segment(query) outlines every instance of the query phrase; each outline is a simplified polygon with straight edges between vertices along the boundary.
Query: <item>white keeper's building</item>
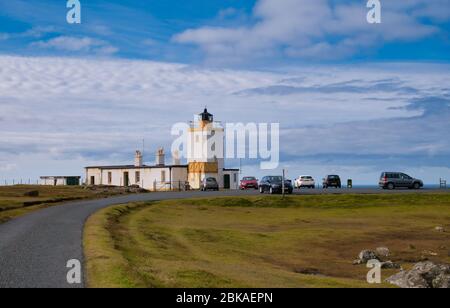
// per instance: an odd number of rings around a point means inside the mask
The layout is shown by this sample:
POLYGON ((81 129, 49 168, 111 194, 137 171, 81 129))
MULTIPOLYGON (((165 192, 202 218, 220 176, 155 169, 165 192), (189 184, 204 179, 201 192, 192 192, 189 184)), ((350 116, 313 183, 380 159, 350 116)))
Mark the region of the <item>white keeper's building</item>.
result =
POLYGON ((239 169, 225 169, 224 164, 224 130, 221 124, 214 121, 213 116, 206 109, 199 116, 198 121, 190 123, 187 139, 187 164, 182 164, 177 154, 173 154, 173 164, 166 165, 164 149, 160 148, 157 152, 155 165, 144 165, 141 151, 136 151, 133 165, 101 166, 91 166, 85 168, 86 185, 93 185, 129 186, 134 185, 153 191, 177 190, 192 189, 199 189, 203 178, 214 177, 218 182, 221 189, 239 189, 239 169), (222 155, 216 155, 218 150, 222 155))

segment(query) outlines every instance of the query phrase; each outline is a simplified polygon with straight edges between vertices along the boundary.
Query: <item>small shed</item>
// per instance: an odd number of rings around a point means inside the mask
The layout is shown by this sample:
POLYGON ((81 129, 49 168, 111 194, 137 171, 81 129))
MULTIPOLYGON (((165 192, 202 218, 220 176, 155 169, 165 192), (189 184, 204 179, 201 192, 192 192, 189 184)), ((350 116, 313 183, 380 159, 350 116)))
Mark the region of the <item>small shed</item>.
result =
POLYGON ((79 176, 41 176, 40 178, 41 182, 41 185, 56 186, 76 186, 80 185, 80 181, 81 177, 79 176))

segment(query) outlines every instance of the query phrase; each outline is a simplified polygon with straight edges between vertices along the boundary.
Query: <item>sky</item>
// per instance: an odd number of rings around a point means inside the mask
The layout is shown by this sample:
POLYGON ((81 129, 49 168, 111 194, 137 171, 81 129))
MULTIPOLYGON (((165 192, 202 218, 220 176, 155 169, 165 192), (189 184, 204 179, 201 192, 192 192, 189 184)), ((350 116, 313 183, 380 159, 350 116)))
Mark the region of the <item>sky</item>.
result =
MULTIPOLYGON (((381 171, 402 171, 423 179, 426 183, 437 184, 440 177, 450 179, 450 0, 398 0, 382 1, 382 24, 368 24, 366 1, 358 0, 197 0, 119 1, 81 0, 81 24, 67 24, 66 1, 0 0, 0 181, 35 180, 41 175, 82 175, 84 165, 132 163, 135 150, 140 148, 144 137, 147 164, 153 163, 155 150, 161 145, 168 149, 173 139, 169 132, 174 123, 188 121, 207 106, 217 119, 226 122, 280 123, 281 168, 287 168, 289 177, 294 178, 301 174, 310 174, 318 179, 336 173, 359 184, 376 184, 381 171)), ((243 160, 243 174, 261 176, 270 171, 259 170, 259 161, 243 160)), ((239 161, 228 161, 228 167, 238 167, 239 161)))

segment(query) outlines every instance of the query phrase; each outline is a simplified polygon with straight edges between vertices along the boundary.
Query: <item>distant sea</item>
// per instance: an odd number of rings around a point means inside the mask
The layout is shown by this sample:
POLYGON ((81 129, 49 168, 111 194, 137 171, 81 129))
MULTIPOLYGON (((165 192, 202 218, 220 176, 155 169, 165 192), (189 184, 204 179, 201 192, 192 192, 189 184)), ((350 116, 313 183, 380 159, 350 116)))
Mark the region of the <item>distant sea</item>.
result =
MULTIPOLYGON (((377 188, 380 186, 376 185, 353 185, 354 188, 363 188, 370 189, 377 188)), ((440 185, 435 184, 424 184, 424 188, 433 189, 441 188, 438 186, 440 185)), ((447 188, 450 188, 449 184, 448 186, 447 184, 447 188)), ((346 187, 345 184, 344 187, 346 187)))

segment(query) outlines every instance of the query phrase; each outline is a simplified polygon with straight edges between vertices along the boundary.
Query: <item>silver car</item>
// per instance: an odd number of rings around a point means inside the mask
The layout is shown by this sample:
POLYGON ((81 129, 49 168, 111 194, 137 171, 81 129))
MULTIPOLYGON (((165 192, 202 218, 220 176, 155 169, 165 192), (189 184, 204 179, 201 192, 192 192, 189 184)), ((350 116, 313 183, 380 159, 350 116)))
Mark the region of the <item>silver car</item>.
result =
POLYGON ((404 173, 398 172, 383 172, 380 177, 379 186, 384 189, 388 189, 392 190, 396 188, 400 188, 419 189, 424 186, 423 181, 412 177, 404 173))
POLYGON ((216 179, 212 177, 208 177, 203 180, 201 184, 201 189, 202 191, 213 190, 218 191, 219 189, 219 185, 216 179))

